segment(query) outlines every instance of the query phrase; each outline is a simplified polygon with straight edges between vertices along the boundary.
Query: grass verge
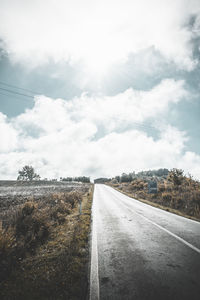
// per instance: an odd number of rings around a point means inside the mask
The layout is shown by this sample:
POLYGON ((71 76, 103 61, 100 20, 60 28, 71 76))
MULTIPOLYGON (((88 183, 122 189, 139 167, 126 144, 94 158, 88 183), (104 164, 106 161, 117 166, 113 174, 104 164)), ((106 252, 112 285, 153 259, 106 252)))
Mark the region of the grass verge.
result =
MULTIPOLYGON (((11 256, 13 261, 11 261, 12 267, 8 275, 0 282, 0 299, 11 300, 34 300, 81 299, 86 299, 88 290, 88 276, 89 248, 88 243, 90 228, 92 199, 93 195, 93 188, 91 187, 89 191, 82 196, 82 215, 79 214, 79 205, 76 201, 74 205, 68 206, 69 200, 66 205, 62 199, 62 195, 53 196, 57 205, 60 200, 60 206, 47 204, 49 210, 45 207, 45 214, 51 215, 51 221, 44 223, 44 219, 40 219, 40 223, 47 226, 48 234, 34 249, 34 252, 28 251, 23 255, 11 256)), ((8 241, 13 245, 7 244, 4 240, 0 241, 0 255, 3 250, 7 251, 16 245, 16 234, 13 239, 12 227, 7 231, 8 241)), ((36 212, 33 219, 29 220, 33 209, 30 204, 28 210, 29 216, 26 220, 25 225, 31 223, 35 219, 41 217, 35 208, 36 212)), ((21 231, 23 232, 24 228, 24 222, 21 231)), ((26 236, 29 242, 31 238, 26 236)), ((39 237, 42 235, 38 232, 39 237)))
POLYGON ((136 194, 132 194, 122 190, 114 186, 109 184, 109 186, 110 186, 119 192, 122 193, 127 196, 131 198, 135 199, 148 205, 150 205, 157 208, 164 210, 171 213, 176 214, 183 217, 194 220, 200 222, 200 220, 199 219, 192 216, 188 215, 183 212, 176 209, 170 208, 172 207, 164 206, 162 205, 155 202, 154 202, 147 200, 139 198, 136 194))

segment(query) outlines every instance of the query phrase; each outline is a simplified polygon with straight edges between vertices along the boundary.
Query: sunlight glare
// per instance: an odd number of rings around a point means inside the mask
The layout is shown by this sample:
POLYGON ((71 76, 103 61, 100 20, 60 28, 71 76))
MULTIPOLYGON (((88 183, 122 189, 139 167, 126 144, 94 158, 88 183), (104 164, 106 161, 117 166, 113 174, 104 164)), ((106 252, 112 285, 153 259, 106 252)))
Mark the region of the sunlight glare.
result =
POLYGON ((79 48, 77 44, 77 56, 82 58, 83 64, 85 69, 88 73, 93 74, 98 77, 100 77, 107 73, 112 64, 116 61, 116 55, 119 51, 119 44, 116 48, 117 41, 116 37, 111 28, 110 24, 106 24, 99 21, 90 20, 89 22, 84 24, 84 27, 80 33, 79 38, 79 48))

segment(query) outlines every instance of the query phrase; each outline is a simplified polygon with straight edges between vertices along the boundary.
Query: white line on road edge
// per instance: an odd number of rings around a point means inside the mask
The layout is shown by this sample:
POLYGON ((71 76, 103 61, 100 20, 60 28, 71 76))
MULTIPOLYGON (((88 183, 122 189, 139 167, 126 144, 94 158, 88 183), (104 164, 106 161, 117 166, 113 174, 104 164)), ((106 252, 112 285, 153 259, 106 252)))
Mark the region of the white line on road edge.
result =
MULTIPOLYGON (((168 230, 163 227, 152 221, 146 217, 142 215, 141 214, 134 211, 133 211, 134 213, 143 218, 154 225, 155 226, 171 235, 172 236, 186 245, 195 251, 200 254, 200 249, 196 247, 180 237, 168 230)), ((119 197, 115 195, 115 197, 117 197, 126 207, 130 209, 130 207, 129 207, 123 202, 125 201, 119 198, 119 197)), ((126 197, 131 199, 130 197, 126 196, 126 197)))
POLYGON ((93 199, 93 207, 92 211, 93 215, 92 232, 92 239, 91 256, 91 260, 90 279, 90 300, 99 300, 99 284, 98 265, 98 259, 97 240, 96 221, 96 215, 95 211, 96 207, 95 203, 95 199, 93 199))
MULTIPOLYGON (((194 246, 180 237, 168 230, 163 227, 152 221, 146 217, 134 211, 134 213, 143 218, 154 225, 155 226, 171 235, 172 236, 186 245, 195 251, 200 254, 200 249, 194 246)), ((126 204, 124 205, 126 206, 130 209, 126 204)))
POLYGON ((166 232, 172 236, 186 245, 195 251, 200 254, 200 249, 194 246, 180 237, 168 230, 154 222, 150 220, 142 215, 138 213, 134 212, 135 213, 148 221, 162 230, 166 232))

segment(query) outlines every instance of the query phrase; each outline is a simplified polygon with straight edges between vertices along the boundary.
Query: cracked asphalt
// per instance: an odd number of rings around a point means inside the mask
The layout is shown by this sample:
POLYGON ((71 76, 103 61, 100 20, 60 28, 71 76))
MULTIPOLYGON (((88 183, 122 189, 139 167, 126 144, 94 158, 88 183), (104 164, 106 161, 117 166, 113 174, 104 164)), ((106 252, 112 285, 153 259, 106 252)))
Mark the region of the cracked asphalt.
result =
POLYGON ((126 299, 147 300, 168 299, 172 300, 185 299, 195 300, 200 299, 200 223, 192 220, 187 219, 151 206, 130 198, 108 186, 104 185, 96 184, 95 187, 93 203, 93 222, 92 239, 91 262, 90 297, 91 300, 102 299, 112 299, 119 300, 126 299))

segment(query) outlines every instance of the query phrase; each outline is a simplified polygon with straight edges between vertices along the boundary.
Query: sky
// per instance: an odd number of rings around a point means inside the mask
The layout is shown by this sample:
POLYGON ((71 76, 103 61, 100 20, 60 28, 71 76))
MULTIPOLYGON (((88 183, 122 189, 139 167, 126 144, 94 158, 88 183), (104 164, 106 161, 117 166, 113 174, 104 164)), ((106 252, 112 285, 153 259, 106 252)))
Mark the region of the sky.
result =
POLYGON ((116 176, 126 172, 163 168, 180 168, 200 180, 200 1, 196 0, 82 0, 0 0, 0 179, 16 179, 18 171, 25 165, 32 165, 42 178, 55 178, 84 175, 92 178, 116 176))

